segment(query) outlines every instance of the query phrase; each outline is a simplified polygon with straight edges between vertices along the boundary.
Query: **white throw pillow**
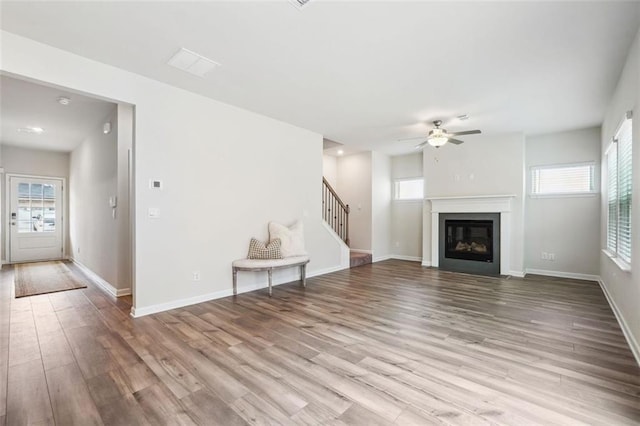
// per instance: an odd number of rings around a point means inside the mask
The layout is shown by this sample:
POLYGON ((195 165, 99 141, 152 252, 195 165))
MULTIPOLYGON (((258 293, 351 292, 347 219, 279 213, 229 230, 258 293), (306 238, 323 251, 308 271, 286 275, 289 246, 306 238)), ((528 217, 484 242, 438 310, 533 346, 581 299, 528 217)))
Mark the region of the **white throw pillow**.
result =
POLYGON ((283 257, 302 256, 307 254, 304 243, 304 234, 302 221, 298 221, 290 227, 274 222, 270 222, 268 226, 270 241, 277 239, 281 239, 281 253, 283 257))

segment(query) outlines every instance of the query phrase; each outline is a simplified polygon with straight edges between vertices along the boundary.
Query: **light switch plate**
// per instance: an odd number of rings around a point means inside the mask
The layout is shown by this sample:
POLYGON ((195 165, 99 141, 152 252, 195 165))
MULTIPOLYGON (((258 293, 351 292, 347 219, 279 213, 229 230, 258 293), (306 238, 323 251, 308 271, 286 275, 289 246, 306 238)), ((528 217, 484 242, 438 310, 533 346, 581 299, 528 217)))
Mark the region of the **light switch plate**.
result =
POLYGON ((157 208, 149 208, 148 211, 148 217, 151 218, 159 218, 160 216, 160 210, 157 208))

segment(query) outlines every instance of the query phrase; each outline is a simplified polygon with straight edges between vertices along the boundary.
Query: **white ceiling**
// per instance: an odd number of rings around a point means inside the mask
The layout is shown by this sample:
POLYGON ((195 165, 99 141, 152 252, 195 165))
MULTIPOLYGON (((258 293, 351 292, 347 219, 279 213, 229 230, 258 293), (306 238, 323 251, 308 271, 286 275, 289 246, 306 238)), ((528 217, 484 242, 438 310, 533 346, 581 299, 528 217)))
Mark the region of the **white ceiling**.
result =
POLYGON ((13 145, 25 148, 59 151, 71 151, 102 123, 115 106, 114 104, 73 93, 60 89, 41 85, 5 76, 0 76, 0 142, 4 145, 13 145), (26 127, 41 127, 45 131, 41 134, 20 133, 17 129, 26 127), (65 107, 56 101, 61 96, 71 98, 71 103, 65 107))
POLYGON ((479 128, 487 134, 521 131, 529 135, 599 125, 640 22, 640 2, 599 1, 581 2, 378 2, 314 0, 300 12, 286 0, 254 2, 2 2, 2 29, 33 39, 321 133, 329 139, 345 144, 344 150, 371 149, 394 154, 410 151, 415 141, 397 143, 397 139, 421 135, 430 128, 424 123, 440 117, 449 131, 479 128), (219 62, 221 66, 202 79, 169 66, 165 63, 182 46, 219 62), (463 123, 448 119, 466 113, 472 118, 463 123))

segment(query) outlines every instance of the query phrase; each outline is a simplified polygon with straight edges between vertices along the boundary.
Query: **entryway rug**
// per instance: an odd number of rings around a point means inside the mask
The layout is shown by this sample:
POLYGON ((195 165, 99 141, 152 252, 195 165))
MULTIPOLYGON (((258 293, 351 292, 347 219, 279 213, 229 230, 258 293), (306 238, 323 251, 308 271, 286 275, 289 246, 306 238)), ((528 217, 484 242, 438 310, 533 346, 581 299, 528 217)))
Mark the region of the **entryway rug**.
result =
POLYGON ((28 296, 69 290, 81 288, 86 288, 87 284, 73 273, 63 261, 49 261, 47 262, 26 263, 15 265, 15 275, 14 279, 15 287, 15 297, 18 298, 28 296))

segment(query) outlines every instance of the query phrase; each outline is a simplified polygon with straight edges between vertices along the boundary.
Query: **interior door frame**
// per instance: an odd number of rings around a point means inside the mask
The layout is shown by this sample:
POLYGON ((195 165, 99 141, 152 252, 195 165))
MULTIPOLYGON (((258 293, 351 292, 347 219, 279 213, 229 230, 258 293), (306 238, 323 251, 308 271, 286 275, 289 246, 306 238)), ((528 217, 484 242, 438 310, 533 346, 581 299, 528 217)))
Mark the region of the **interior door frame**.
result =
POLYGON ((68 216, 66 198, 66 192, 67 186, 65 177, 47 176, 25 174, 13 173, 5 173, 5 215, 4 220, 6 232, 5 241, 5 248, 6 264, 14 264, 11 258, 11 199, 12 195, 11 188, 11 177, 17 178, 36 179, 55 180, 62 181, 61 195, 62 211, 61 226, 62 254, 61 259, 67 259, 67 232, 66 221, 68 216))

